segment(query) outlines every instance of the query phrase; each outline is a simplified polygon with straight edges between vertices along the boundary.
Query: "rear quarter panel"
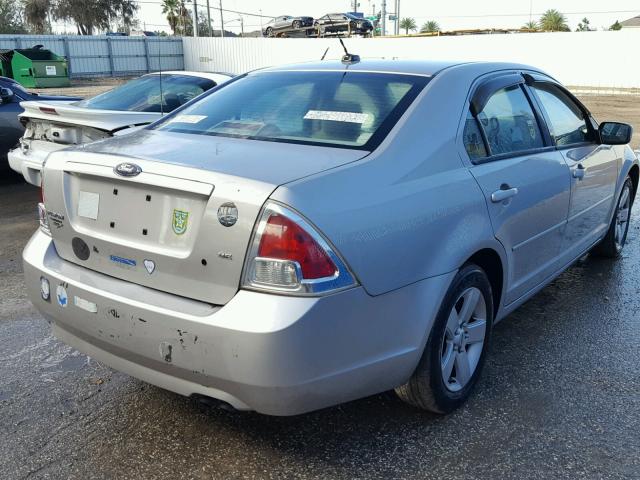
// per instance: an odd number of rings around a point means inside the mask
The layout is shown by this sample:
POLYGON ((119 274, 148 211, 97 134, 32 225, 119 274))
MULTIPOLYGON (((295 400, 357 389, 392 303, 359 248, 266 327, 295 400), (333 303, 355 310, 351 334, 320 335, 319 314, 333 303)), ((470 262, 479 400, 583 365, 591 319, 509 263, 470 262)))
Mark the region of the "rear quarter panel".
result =
POLYGON ((470 83, 477 74, 474 68, 453 67, 440 73, 432 80, 378 149, 365 159, 279 187, 272 197, 297 209, 319 228, 338 249, 368 292, 373 295, 382 294, 420 280, 456 270, 474 253, 483 248, 493 248, 504 258, 502 247, 493 236, 483 195, 474 179, 459 157, 455 143, 457 128, 470 83))

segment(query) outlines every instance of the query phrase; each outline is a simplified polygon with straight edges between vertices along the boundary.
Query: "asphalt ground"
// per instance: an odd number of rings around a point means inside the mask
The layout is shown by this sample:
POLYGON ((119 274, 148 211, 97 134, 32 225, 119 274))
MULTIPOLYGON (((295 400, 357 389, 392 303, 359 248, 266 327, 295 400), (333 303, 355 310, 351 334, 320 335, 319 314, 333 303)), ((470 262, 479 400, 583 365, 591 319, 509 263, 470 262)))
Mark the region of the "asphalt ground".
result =
POLYGON ((50 328, 26 298, 20 254, 37 225, 36 211, 37 189, 19 182, 0 185, 0 478, 115 479, 356 478, 519 479, 640 478, 640 220, 634 212, 624 257, 614 262, 589 256, 583 259, 496 327, 492 351, 477 392, 464 408, 444 418, 412 409, 389 392, 302 416, 282 418, 219 410, 149 385, 108 368, 62 344, 51 336, 50 328))

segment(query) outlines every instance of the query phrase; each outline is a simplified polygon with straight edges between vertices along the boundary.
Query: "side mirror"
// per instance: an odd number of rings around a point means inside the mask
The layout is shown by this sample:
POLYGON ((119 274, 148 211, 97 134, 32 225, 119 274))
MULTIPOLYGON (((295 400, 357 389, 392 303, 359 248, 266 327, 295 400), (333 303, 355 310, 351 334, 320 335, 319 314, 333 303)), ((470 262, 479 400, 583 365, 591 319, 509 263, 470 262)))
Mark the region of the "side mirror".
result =
POLYGON ((11 89, 2 87, 0 87, 0 99, 1 103, 10 103, 13 101, 14 97, 14 93, 11 89))
POLYGON ((633 129, 631 125, 625 123, 613 122, 604 122, 599 125, 598 130, 601 144, 610 145, 624 145, 630 143, 633 132, 633 129))

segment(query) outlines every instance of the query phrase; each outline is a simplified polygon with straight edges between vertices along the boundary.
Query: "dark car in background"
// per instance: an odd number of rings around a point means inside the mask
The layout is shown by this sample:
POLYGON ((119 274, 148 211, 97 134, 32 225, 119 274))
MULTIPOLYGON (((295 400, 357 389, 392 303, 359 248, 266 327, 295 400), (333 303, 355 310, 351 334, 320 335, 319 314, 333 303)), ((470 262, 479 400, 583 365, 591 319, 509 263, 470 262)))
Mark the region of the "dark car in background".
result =
POLYGON ((287 32, 293 30, 297 30, 306 27, 311 27, 314 25, 314 21, 313 17, 303 16, 295 16, 285 15, 283 16, 276 17, 265 25, 262 31, 263 36, 272 37, 279 33, 287 32))
POLYGON ((75 97, 43 95, 27 91, 13 79, 5 77, 0 77, 0 172, 4 173, 10 171, 7 161, 7 152, 16 145, 24 132, 24 128, 19 120, 18 115, 24 111, 19 102, 32 100, 55 101, 64 101, 68 102, 81 100, 81 98, 75 97))
POLYGON ((330 13, 315 20, 315 25, 318 29, 318 33, 322 35, 328 33, 343 33, 348 32, 352 34, 370 34, 373 29, 373 24, 368 20, 349 13, 330 13))

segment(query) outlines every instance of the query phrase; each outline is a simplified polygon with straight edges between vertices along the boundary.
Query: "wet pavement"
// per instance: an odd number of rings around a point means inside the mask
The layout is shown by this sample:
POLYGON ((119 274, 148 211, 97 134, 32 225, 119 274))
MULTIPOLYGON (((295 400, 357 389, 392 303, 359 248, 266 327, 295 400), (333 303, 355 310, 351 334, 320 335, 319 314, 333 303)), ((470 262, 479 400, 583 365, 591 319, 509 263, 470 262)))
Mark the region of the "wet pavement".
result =
POLYGON ((213 409, 111 370, 53 339, 46 323, 25 297, 20 252, 36 226, 37 189, 21 184, 0 185, 0 479, 46 478, 59 479, 118 478, 225 478, 454 478, 459 479, 640 478, 640 219, 636 208, 623 258, 617 261, 586 257, 495 328, 493 350, 477 392, 464 408, 445 418, 415 410, 402 403, 390 392, 299 417, 281 418, 213 409))

